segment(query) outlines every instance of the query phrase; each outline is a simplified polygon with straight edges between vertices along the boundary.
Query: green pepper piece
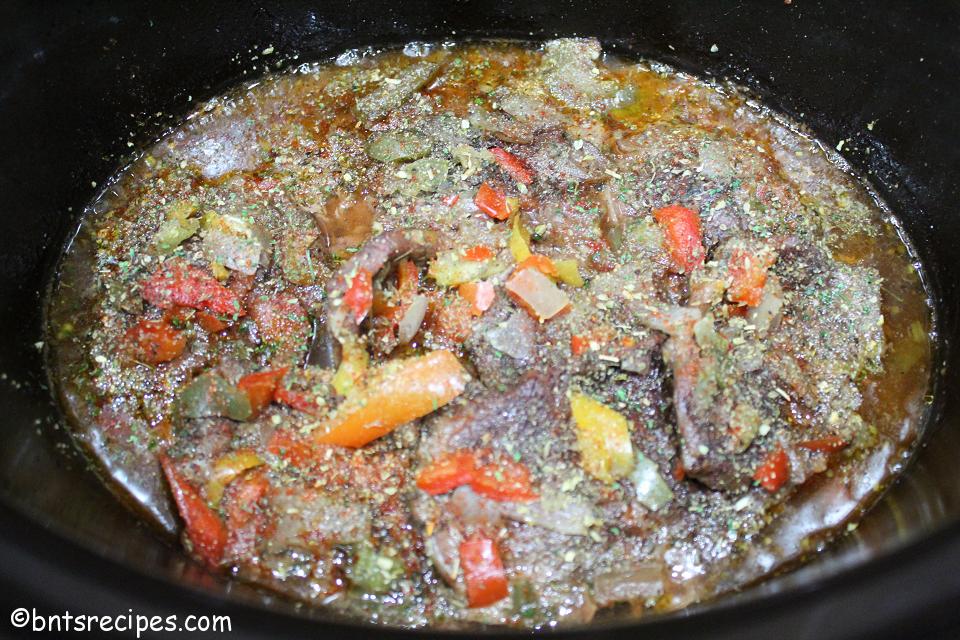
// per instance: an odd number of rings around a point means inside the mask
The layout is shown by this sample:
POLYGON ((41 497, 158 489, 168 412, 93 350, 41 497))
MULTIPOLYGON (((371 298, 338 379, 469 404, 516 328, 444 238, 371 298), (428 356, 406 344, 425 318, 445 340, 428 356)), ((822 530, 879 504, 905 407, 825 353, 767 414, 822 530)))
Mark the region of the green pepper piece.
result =
POLYGON ((238 421, 243 421, 251 417, 252 411, 249 399, 245 394, 218 375, 209 372, 200 375, 183 388, 179 397, 179 403, 181 414, 189 418, 216 417, 226 417, 238 421))

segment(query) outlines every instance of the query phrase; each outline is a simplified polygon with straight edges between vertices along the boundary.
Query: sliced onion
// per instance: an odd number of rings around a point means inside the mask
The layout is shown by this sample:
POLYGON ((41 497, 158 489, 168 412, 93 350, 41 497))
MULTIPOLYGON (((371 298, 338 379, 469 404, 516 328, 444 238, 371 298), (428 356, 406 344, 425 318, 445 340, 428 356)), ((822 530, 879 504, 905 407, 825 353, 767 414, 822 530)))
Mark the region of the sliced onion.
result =
POLYGON ((759 305, 748 312, 748 320, 755 326, 757 331, 762 333, 774 326, 784 302, 782 288, 776 276, 772 275, 767 278, 764 288, 762 297, 759 305))
POLYGON ((515 273, 508 281, 505 287, 512 297, 519 302, 536 318, 540 320, 548 320, 566 309, 570 302, 566 294, 562 291, 545 275, 536 269, 528 268, 515 273))
POLYGON ((617 198, 608 182, 603 188, 601 201, 603 205, 602 214, 600 220, 600 229, 614 252, 619 252, 623 242, 625 224, 627 215, 625 211, 626 205, 617 198))
POLYGON ((433 564, 439 574, 448 585, 453 586, 457 584, 457 578, 460 572, 459 559, 459 545, 462 537, 455 531, 445 526, 440 526, 432 535, 426 538, 424 545, 424 551, 433 564))
POLYGON ((613 603, 660 597, 664 592, 663 569, 661 565, 650 562, 636 565, 627 569, 613 571, 597 576, 594 581, 593 596, 599 606, 605 606, 613 603))
POLYGON ((464 524, 471 525, 496 525, 502 520, 501 504, 477 494, 469 487, 463 486, 458 488, 453 492, 449 504, 450 512, 464 524))
POLYGON ((630 478, 635 486, 636 497, 638 502, 652 511, 657 511, 673 500, 674 494, 661 475, 657 464, 638 451, 636 458, 636 464, 630 478))
POLYGON ((485 336, 488 342, 497 350, 513 358, 522 360, 530 358, 534 355, 535 337, 533 331, 535 326, 532 320, 523 312, 518 310, 514 312, 505 322, 486 331, 485 336))
POLYGON ((586 524, 596 519, 592 507, 586 500, 564 493, 544 493, 539 500, 527 503, 504 503, 500 506, 506 516, 513 520, 540 527, 568 536, 586 536, 589 532, 586 524))
POLYGON ((410 342, 419 330, 425 316, 428 306, 428 301, 426 297, 422 295, 416 295, 407 308, 398 324, 398 339, 401 344, 405 344, 410 342))

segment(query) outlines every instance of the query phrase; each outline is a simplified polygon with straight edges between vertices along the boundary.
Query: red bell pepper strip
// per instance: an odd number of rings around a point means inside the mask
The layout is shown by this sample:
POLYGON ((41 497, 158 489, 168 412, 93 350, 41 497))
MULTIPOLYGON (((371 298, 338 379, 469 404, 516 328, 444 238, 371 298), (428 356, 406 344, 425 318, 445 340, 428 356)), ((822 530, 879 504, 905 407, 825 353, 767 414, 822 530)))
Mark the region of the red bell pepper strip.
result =
POLYGON ((268 524, 267 515, 258 503, 268 495, 270 488, 269 479, 262 469, 258 469, 244 475, 230 483, 226 490, 221 504, 225 515, 228 534, 228 554, 233 557, 249 556, 254 550, 259 537, 263 534, 268 524))
POLYGON ((702 235, 700 221, 698 213, 684 207, 676 205, 671 205, 652 212, 654 217, 664 234, 666 248, 674 264, 681 272, 689 273, 704 263, 705 251, 702 242, 702 235))
POLYGON ((217 333, 227 328, 228 325, 214 314, 204 311, 199 311, 196 315, 197 321, 201 328, 209 333, 217 333))
POLYGON ((471 489, 475 492, 488 498, 499 501, 521 502, 535 500, 539 497, 532 487, 529 471, 524 465, 510 460, 502 460, 498 463, 489 464, 478 468, 474 474, 470 484, 471 489))
POLYGON ((288 362, 300 358, 306 348, 311 332, 309 317, 294 293, 287 291, 270 296, 257 295, 249 299, 249 315, 256 325, 260 341, 272 345, 273 360, 284 360, 288 362))
POLYGON ((476 461, 474 456, 471 452, 463 450, 445 454, 430 463, 419 472, 416 478, 416 486, 430 495, 438 495, 449 492, 461 486, 468 485, 473 478, 476 471, 476 461))
POLYGON ((472 335, 475 314, 471 303, 461 295, 450 297, 434 292, 429 299, 428 313, 424 321, 424 328, 434 334, 434 336, 460 344, 467 340, 472 335))
POLYGON ((505 194, 501 191, 493 187, 488 182, 482 183, 475 196, 474 201, 475 205, 482 211, 491 217, 497 220, 505 220, 509 218, 510 214, 510 209, 505 194))
POLYGON ((736 249, 732 254, 728 263, 728 272, 732 280, 731 286, 727 290, 728 297, 732 302, 743 303, 751 307, 759 306, 767 277, 767 271, 773 262, 772 254, 761 252, 749 253, 741 249, 736 249))
POLYGON ((420 273, 418 268, 414 261, 406 259, 401 261, 397 265, 397 288, 401 298, 407 298, 416 293, 419 288, 420 282, 420 273))
POLYGON ((416 479, 417 487, 433 496, 449 492, 461 486, 468 486, 477 493, 496 501, 527 501, 537 499, 538 495, 533 489, 528 468, 520 463, 505 459, 481 465, 478 459, 479 454, 464 449, 442 455, 421 470, 416 479))
POLYGON ((301 438, 285 429, 276 429, 267 442, 267 452, 277 456, 286 461, 295 468, 306 468, 318 459, 317 448, 312 442, 301 438))
POLYGON ((313 415, 320 415, 320 408, 316 402, 316 398, 308 393, 285 388, 283 385, 278 385, 274 392, 273 399, 277 402, 285 405, 299 411, 313 415))
POLYGON ((251 418, 256 416, 272 402, 276 388, 279 382, 287 372, 288 368, 284 367, 279 369, 267 370, 243 376, 238 382, 237 387, 247 395, 253 412, 251 418))
POLYGON ((577 356, 581 355, 589 349, 589 337, 578 335, 573 335, 570 340, 571 352, 573 355, 577 356))
POLYGON ((761 464, 756 470, 753 477, 764 489, 771 493, 776 491, 785 484, 788 479, 790 474, 788 456, 781 447, 774 451, 770 452, 761 464))
POLYGON ((158 308, 169 309, 175 306, 182 306, 205 310, 224 315, 232 315, 243 316, 245 312, 236 293, 224 286, 210 274, 198 268, 175 259, 166 263, 156 270, 142 285, 142 294, 145 300, 158 308))
POLYGON ((151 365, 155 365, 173 360, 182 354, 186 346, 186 337, 164 320, 149 320, 143 319, 128 329, 125 335, 125 340, 130 347, 133 355, 138 361, 151 365))
POLYGON ((179 512, 184 522, 186 533, 195 553, 210 566, 218 566, 222 560, 224 548, 228 538, 226 527, 219 517, 206 503, 195 490, 177 470, 168 456, 160 455, 160 462, 179 512))
POLYGON ((350 286, 345 293, 343 299, 344 304, 353 312, 354 318, 358 325, 365 318, 372 308, 373 298, 373 293, 372 274, 367 269, 359 269, 353 277, 350 286))
POLYGON ((479 262, 488 260, 494 256, 493 252, 488 246, 478 245, 468 248, 464 253, 464 258, 469 261, 475 261, 479 262))
POLYGON ((492 540, 480 534, 476 533, 462 542, 459 548, 460 564, 463 570, 467 591, 468 606, 472 608, 488 606, 505 598, 509 591, 508 584, 499 551, 492 540))
POLYGON ((518 158, 509 152, 501 148, 494 147, 489 150, 497 164, 502 168, 515 180, 525 185, 529 185, 533 179, 533 174, 527 166, 518 158))

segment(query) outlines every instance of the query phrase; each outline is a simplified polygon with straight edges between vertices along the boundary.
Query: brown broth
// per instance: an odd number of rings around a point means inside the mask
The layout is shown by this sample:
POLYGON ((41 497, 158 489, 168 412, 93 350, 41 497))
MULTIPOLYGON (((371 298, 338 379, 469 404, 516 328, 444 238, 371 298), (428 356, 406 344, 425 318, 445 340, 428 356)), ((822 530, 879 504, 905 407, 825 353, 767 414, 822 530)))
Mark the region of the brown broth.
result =
MULTIPOLYGON (((298 210, 329 211, 331 198, 380 200, 383 177, 349 140, 339 147, 330 134, 358 135, 362 143, 388 126, 382 121, 364 129, 353 108, 354 96, 380 84, 372 69, 389 79, 417 60, 397 50, 346 57, 347 66, 308 64, 213 99, 108 181, 109 188, 88 208, 78 232, 66 250, 49 305, 50 374, 78 443, 96 463, 117 495, 165 532, 175 533, 180 525, 156 457, 182 437, 174 410, 178 389, 211 363, 203 357, 171 366, 160 384, 150 372, 121 362, 121 345, 103 337, 121 335, 130 318, 150 311, 138 295, 122 288, 148 275, 158 257, 139 252, 171 205, 187 197, 200 198, 204 210, 230 207, 240 216, 263 216, 262 202, 292 202, 298 210), (135 368, 139 377, 123 378, 135 368)), ((932 316, 920 269, 892 213, 844 163, 795 124, 751 102, 743 91, 731 84, 707 82, 652 62, 635 62, 608 56, 601 59, 602 77, 633 94, 607 110, 579 110, 547 99, 548 108, 576 121, 565 125, 567 137, 595 138, 603 152, 644 133, 670 130, 692 132, 677 144, 678 154, 700 134, 712 140, 736 140, 781 178, 791 157, 808 173, 805 184, 788 186, 811 213, 822 207, 869 212, 865 231, 835 223, 825 240, 835 262, 876 269, 882 279, 880 299, 885 347, 882 369, 855 380, 863 399, 858 411, 877 441, 805 483, 786 502, 743 516, 743 534, 731 525, 731 542, 709 563, 682 558, 672 562, 662 595, 634 599, 635 610, 669 611, 750 584, 810 555, 870 507, 903 464, 921 433, 931 370, 932 316), (696 569, 703 576, 687 580, 679 574, 696 569)), ((335 581, 304 583, 242 570, 240 576, 306 602, 336 606, 355 616, 391 624, 455 626, 476 622, 539 626, 587 621, 592 617, 591 600, 582 589, 567 612, 490 613, 463 608, 455 596, 365 597, 343 587, 346 574, 338 568, 335 581)), ((442 64, 441 78, 420 89, 418 101, 469 126, 472 109, 494 109, 498 86, 523 86, 541 62, 542 52, 510 42, 429 47, 424 59, 442 64)), ((540 241, 544 252, 561 259, 567 250, 584 257, 580 269, 591 280, 618 267, 617 257, 599 243, 594 210, 604 205, 599 184, 585 181, 573 197, 561 189, 516 193, 534 234, 551 224, 547 206, 559 206, 569 227, 540 241)), ((737 498, 717 497, 687 478, 673 486, 685 508, 706 504, 706 516, 693 511, 684 525, 692 541, 695 518, 726 518, 737 498)), ((416 207, 387 207, 396 201, 385 197, 355 242, 376 231, 426 223, 416 207)), ((735 197, 705 191, 705 211, 727 196, 734 207, 768 198, 765 189, 735 197)), ((638 203, 659 203, 658 184, 621 181, 638 203)), ((506 244, 507 234, 488 224, 477 242, 506 244)), ((204 354, 221 340, 190 329, 204 354)), ((440 589, 437 573, 420 569, 423 590, 440 589)), ((675 278, 660 285, 679 300, 685 295, 685 285, 675 278)), ((245 341, 236 320, 222 340, 245 341)), ((397 353, 415 353, 425 347, 411 345, 397 353)), ((353 246, 338 248, 343 256, 352 256, 353 246)), ((430 287, 429 294, 443 296, 442 287, 430 287)), ((338 563, 349 554, 338 546, 338 563)))

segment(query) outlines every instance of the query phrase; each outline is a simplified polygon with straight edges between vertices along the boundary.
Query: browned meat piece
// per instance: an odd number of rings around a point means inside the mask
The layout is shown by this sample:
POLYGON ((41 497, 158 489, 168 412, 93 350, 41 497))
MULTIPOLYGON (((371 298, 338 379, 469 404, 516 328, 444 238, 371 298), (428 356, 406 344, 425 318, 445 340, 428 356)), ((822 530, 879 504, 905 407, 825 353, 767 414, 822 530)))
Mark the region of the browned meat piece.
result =
POLYGON ((576 147, 566 139, 561 129, 554 128, 539 132, 536 142, 518 151, 518 155, 531 167, 540 178, 565 188, 568 183, 593 183, 603 181, 609 177, 605 172, 609 165, 607 160, 600 150, 590 143, 585 141, 576 147))
POLYGON ((411 96, 428 82, 435 74, 439 68, 438 64, 426 61, 418 61, 405 68, 398 73, 396 78, 385 79, 379 86, 369 93, 356 101, 356 110, 361 119, 369 123, 386 115, 391 111, 399 107, 411 96))
POLYGON ((782 449, 790 460, 790 480, 797 485, 825 468, 825 455, 866 438, 865 424, 856 412, 861 402, 855 383, 858 376, 879 366, 883 345, 879 305, 879 277, 870 270, 838 264, 822 250, 796 239, 789 239, 774 270, 787 293, 780 324, 770 329, 768 341, 757 340, 755 327, 738 318, 720 322, 709 315, 695 325, 692 333, 672 336, 665 348, 665 359, 673 370, 674 402, 684 467, 689 475, 714 488, 739 492, 753 479, 764 459, 782 449))
POLYGON ((422 443, 421 451, 430 459, 444 452, 465 448, 481 448, 495 440, 503 446, 508 443, 522 455, 526 453, 534 460, 541 458, 543 452, 536 450, 539 441, 552 437, 564 439, 560 431, 565 425, 569 409, 562 395, 559 380, 540 372, 529 372, 511 388, 505 391, 489 391, 454 413, 432 421, 429 438, 422 443))
POLYGON ((471 363, 477 370, 479 378, 488 388, 498 389, 513 385, 524 372, 537 368, 538 361, 542 363, 545 356, 540 347, 541 330, 529 314, 509 301, 505 295, 498 293, 493 305, 475 324, 471 335, 464 344, 471 363))
POLYGON ((472 104, 469 113, 469 122, 475 126, 504 142, 527 144, 534 140, 534 129, 527 124, 515 120, 508 115, 494 111, 490 111, 472 104))

